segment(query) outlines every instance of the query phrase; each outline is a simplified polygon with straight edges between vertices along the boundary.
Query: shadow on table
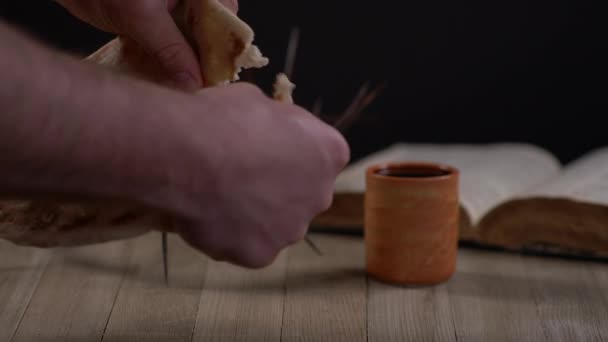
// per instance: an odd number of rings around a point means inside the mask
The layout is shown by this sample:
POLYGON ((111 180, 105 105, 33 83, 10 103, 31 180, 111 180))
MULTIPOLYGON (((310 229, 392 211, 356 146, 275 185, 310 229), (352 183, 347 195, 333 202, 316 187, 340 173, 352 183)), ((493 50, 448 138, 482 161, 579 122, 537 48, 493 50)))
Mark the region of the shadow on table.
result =
POLYGON ((346 291, 349 287, 358 286, 365 286, 366 278, 365 274, 362 270, 354 268, 344 268, 331 271, 323 270, 324 271, 309 270, 288 274, 288 279, 250 279, 246 282, 240 283, 233 282, 225 284, 218 283, 213 285, 205 284, 205 290, 228 292, 243 292, 244 290, 248 293, 276 293, 277 290, 282 290, 286 288, 289 291, 329 289, 330 288, 344 288, 346 291))
POLYGON ((67 256, 62 261, 65 265, 81 269, 85 269, 90 271, 99 272, 106 274, 118 275, 126 273, 132 273, 133 267, 127 263, 123 265, 119 265, 90 257, 77 256, 67 256))
MULTIPOLYGON (((366 275, 363 269, 353 268, 335 268, 331 270, 323 270, 311 269, 287 273, 289 289, 340 287, 350 283, 365 282, 366 275)), ((136 279, 140 282, 144 282, 154 285, 165 286, 160 264, 157 273, 147 272, 138 272, 135 266, 129 265, 120 265, 105 263, 100 259, 81 257, 69 257, 64 259, 64 264, 74 267, 112 275, 124 275, 125 279, 136 279)), ((274 277, 256 279, 257 274, 264 271, 243 269, 243 282, 230 281, 226 283, 205 284, 205 290, 237 291, 260 292, 271 292, 276 291, 277 287, 285 288, 285 280, 274 277)), ((192 286, 180 286, 180 278, 170 277, 170 288, 193 289, 192 286)))
MULTIPOLYGON (((503 298, 515 301, 528 301, 532 298, 541 296, 556 302, 579 300, 582 294, 600 294, 608 289, 608 285, 597 282, 591 271, 580 269, 587 267, 587 263, 561 260, 548 260, 540 257, 537 261, 542 272, 535 272, 532 268, 520 273, 503 273, 499 270, 459 270, 447 284, 450 295, 491 298, 503 298), (563 272, 572 272, 572 276, 564 276, 563 272), (580 279, 583 275, 587 279, 580 279)), ((219 292, 275 293, 279 289, 287 288, 292 291, 312 289, 341 288, 347 289, 353 287, 366 286, 367 277, 363 268, 345 266, 343 267, 335 266, 328 269, 313 267, 286 270, 286 278, 279 276, 262 276, 263 270, 243 270, 237 277, 243 281, 236 280, 231 276, 225 281, 204 284, 204 289, 219 292)), ((100 259, 81 257, 70 257, 63 260, 66 264, 75 267, 113 275, 124 275, 126 279, 137 279, 137 282, 153 286, 164 287, 162 267, 159 263, 157 272, 150 269, 143 271, 134 266, 105 263, 100 259)), ((170 278, 170 288, 195 290, 199 287, 183 284, 193 284, 182 276, 170 278)), ((388 284, 392 287, 407 291, 412 288, 388 284)))

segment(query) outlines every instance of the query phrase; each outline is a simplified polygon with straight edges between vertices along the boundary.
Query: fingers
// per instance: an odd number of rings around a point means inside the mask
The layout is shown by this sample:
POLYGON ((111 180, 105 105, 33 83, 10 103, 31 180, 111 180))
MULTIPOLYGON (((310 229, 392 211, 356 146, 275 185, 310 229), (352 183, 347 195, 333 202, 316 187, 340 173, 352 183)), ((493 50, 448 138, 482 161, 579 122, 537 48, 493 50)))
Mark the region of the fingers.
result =
POLYGON ((328 150, 333 157, 336 167, 339 173, 347 165, 350 160, 351 154, 350 147, 344 136, 336 130, 331 130, 328 139, 327 144, 328 150))
POLYGON ((175 87, 186 90, 196 90, 202 86, 201 72, 196 55, 178 28, 166 6, 145 6, 134 11, 127 11, 121 15, 121 32, 135 41, 159 62, 169 76, 175 87))
POLYGON ((293 117, 299 120, 303 126, 308 131, 315 135, 315 140, 319 142, 323 148, 321 150, 326 153, 333 166, 336 173, 341 171, 349 163, 351 156, 350 146, 342 133, 335 128, 321 120, 313 114, 300 107, 293 105, 285 105, 285 110, 290 112, 293 117))
POLYGON ((177 87, 187 90, 195 90, 202 85, 201 73, 197 57, 174 22, 172 18, 168 12, 158 13, 157 20, 150 21, 145 25, 149 27, 140 34, 137 32, 143 28, 137 29, 134 38, 152 54, 168 73, 177 87))
MULTIPOLYGON (((125 2, 121 0, 107 0, 102 3, 100 12, 110 26, 120 33, 132 39, 157 60, 170 78, 169 82, 176 88, 192 91, 200 89, 204 82, 197 57, 194 51, 178 28, 171 15, 171 10, 177 6, 179 0, 152 1, 136 0, 125 2)), ((238 11, 238 0, 220 0, 228 9, 235 13, 238 11)))
POLYGON ((259 226, 254 225, 247 227, 235 238, 234 230, 226 234, 226 227, 218 226, 208 229, 198 223, 186 224, 180 227, 179 234, 188 245, 204 253, 212 259, 216 261, 228 262, 240 266, 253 269, 263 268, 272 264, 284 249, 303 240, 308 230, 308 223, 303 221, 299 224, 295 223, 286 225, 282 228, 276 229, 270 232, 266 230, 258 230, 259 226))
MULTIPOLYGON (((349 163, 351 156, 350 147, 343 134, 335 128, 321 120, 316 116, 300 106, 292 104, 272 101, 280 115, 285 114, 298 120, 303 127, 309 132, 316 135, 319 141, 323 146, 323 151, 328 154, 329 159, 333 161, 336 172, 340 172, 349 163)), ((257 86, 244 83, 233 85, 234 89, 239 89, 241 93, 247 93, 252 95, 265 96, 257 86)))

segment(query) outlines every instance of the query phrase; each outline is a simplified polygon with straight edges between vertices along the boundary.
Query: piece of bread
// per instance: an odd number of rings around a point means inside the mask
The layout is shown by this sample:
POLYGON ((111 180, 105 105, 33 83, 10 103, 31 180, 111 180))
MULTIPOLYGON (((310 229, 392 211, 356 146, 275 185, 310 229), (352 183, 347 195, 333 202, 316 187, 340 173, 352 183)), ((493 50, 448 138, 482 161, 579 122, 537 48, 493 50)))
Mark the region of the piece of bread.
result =
MULTIPOLYGON (((269 62, 268 58, 264 57, 257 46, 253 45, 254 33, 252 29, 236 15, 217 0, 183 0, 174 10, 172 14, 178 26, 199 57, 204 87, 209 87, 222 85, 239 80, 239 73, 244 69, 265 67, 269 62)), ((92 62, 108 66, 122 72, 157 83, 164 83, 171 78, 163 68, 132 40, 118 36, 86 59, 92 62)))
POLYGON ((169 215, 164 215, 159 211, 154 211, 136 204, 117 201, 63 201, 57 200, 13 201, 1 200, 0 205, 0 238, 8 240, 20 245, 40 247, 68 247, 106 242, 130 238, 146 233, 152 230, 172 231, 172 220, 169 215))
POLYGON ((292 104, 294 102, 292 93, 295 88, 295 86, 288 78, 283 72, 277 75, 274 85, 273 98, 278 101, 292 104))

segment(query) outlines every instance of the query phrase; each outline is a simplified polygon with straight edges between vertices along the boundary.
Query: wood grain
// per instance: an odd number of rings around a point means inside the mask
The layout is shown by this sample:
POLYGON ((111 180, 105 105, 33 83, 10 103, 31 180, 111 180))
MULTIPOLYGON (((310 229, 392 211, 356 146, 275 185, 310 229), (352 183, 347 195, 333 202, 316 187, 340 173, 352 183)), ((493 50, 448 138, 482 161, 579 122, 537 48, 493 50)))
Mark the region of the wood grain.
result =
POLYGON ((458 271, 448 284, 449 299, 455 326, 457 341, 544 341, 545 337, 542 322, 536 307, 533 293, 525 276, 525 266, 520 256, 488 251, 461 249, 459 254, 458 271))
POLYGON ((51 253, 46 250, 20 247, 9 242, 5 241, 0 241, 0 341, 9 341, 15 332, 32 297, 50 257, 51 253))
MULTIPOLYGON (((608 263, 597 262, 595 263, 588 263, 586 266, 592 274, 595 291, 599 293, 603 300, 603 301, 598 303, 599 306, 603 308, 608 308, 608 263)), ((600 323, 598 327, 598 332, 601 337, 602 341, 608 341, 608 317, 604 316, 599 319, 600 323)))
POLYGON ((106 244, 63 250, 56 250, 42 277, 12 341, 31 341, 35 340, 54 341, 100 341, 122 279, 125 273, 130 249, 130 242, 114 242, 106 244))
POLYGON ((196 327, 193 341, 280 341, 283 312, 285 279, 287 255, 288 250, 280 254, 272 265, 260 270, 250 270, 226 263, 213 261, 209 264, 200 301, 196 327))
POLYGON ((608 323, 608 316, 606 300, 601 290, 605 290, 606 283, 603 283, 603 288, 597 284, 597 280, 587 263, 566 260, 530 257, 526 259, 526 275, 529 280, 529 285, 532 290, 545 333, 548 341, 603 341, 608 340, 605 327, 608 323))
POLYGON ((185 244, 182 239, 174 235, 168 235, 169 287, 165 284, 163 274, 160 233, 151 233, 136 240, 133 246, 134 250, 129 273, 122 284, 102 341, 190 341, 194 327, 203 280, 205 274, 207 261, 204 255, 185 244))
POLYGON ((456 341, 452 315, 450 309, 450 303, 446 284, 423 287, 404 287, 387 284, 370 279, 369 283, 368 304, 368 341, 456 341))
POLYGON ((366 341, 366 282, 364 274, 364 247, 361 238, 312 235, 310 236, 323 252, 323 256, 318 256, 305 244, 298 244, 290 250, 287 275, 285 306, 282 334, 282 341, 366 341))
POLYGON ((233 265, 212 261, 188 246, 178 237, 169 235, 170 287, 165 287, 162 273, 160 234, 152 233, 132 240, 72 249, 42 250, 20 247, 0 241, 0 341, 15 341, 350 341, 608 341, 608 264, 604 263, 537 257, 466 248, 460 248, 456 275, 446 283, 429 287, 401 287, 366 279, 364 272, 364 251, 362 238, 313 234, 309 235, 324 253, 319 257, 303 242, 284 251, 272 266, 259 270, 244 269, 233 265))

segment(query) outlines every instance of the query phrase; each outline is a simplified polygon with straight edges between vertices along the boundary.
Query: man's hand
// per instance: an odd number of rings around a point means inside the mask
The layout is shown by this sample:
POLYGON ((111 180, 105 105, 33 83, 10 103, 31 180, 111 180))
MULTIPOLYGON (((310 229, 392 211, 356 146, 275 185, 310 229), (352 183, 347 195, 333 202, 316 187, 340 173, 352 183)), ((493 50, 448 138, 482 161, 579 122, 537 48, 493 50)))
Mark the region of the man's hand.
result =
POLYGON ((159 158, 156 166, 162 174, 169 175, 166 181, 154 182, 168 184, 166 191, 157 192, 152 196, 146 195, 151 186, 143 185, 140 200, 178 213, 183 219, 177 229, 187 242, 216 259, 256 268, 268 265, 283 248, 300 240, 305 236, 310 222, 317 215, 328 208, 332 200, 335 178, 349 160, 349 148, 342 136, 332 128, 297 106, 279 103, 269 98, 256 87, 246 84, 237 84, 225 87, 209 89, 191 97, 189 101, 179 100, 182 105, 179 113, 166 116, 176 118, 163 122, 163 132, 155 132, 147 146, 159 158), (202 107, 206 109, 207 115, 201 112, 202 107))
MULTIPOLYGON (((82 20, 100 29, 126 37, 136 42, 163 66, 172 77, 176 87, 191 90, 199 88, 202 83, 200 68, 195 53, 179 30, 172 17, 170 12, 177 4, 179 0, 56 0, 73 14, 82 20)), ((238 8, 238 0, 221 0, 230 9, 236 12, 238 8)))
POLYGON ((281 249, 301 239, 313 218, 328 207, 332 199, 335 179, 349 159, 349 147, 340 133, 298 106, 277 102, 252 85, 242 84, 208 88, 196 93, 178 91, 110 72, 44 48, 0 24, 0 73, 5 80, 0 86, 0 194, 33 197, 102 198, 125 200, 173 214, 178 219, 173 229, 193 246, 213 257, 248 267, 262 267, 271 263, 281 249))

